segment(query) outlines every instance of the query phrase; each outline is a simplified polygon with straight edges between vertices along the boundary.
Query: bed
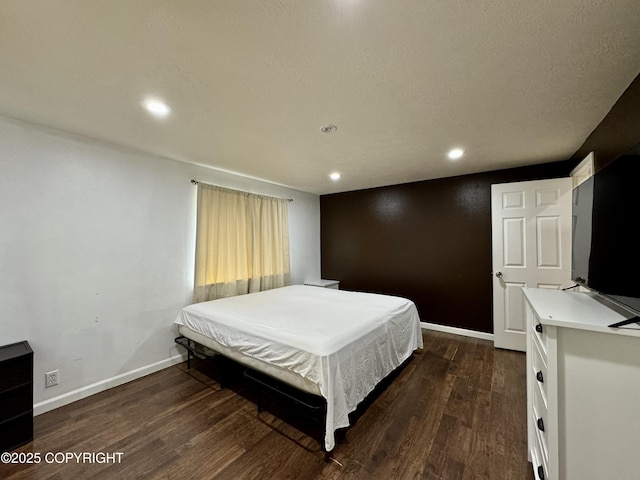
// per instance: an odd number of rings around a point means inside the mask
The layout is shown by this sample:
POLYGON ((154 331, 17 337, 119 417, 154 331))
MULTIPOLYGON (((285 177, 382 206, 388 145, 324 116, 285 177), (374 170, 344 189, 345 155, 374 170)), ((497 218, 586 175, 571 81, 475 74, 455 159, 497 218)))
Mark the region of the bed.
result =
POLYGON ((349 426, 348 416, 378 383, 410 357, 415 350, 423 347, 419 317, 414 302, 400 297, 322 288, 313 286, 293 285, 270 290, 190 305, 181 310, 175 322, 181 335, 236 361, 305 392, 325 397, 326 405, 324 448, 328 453, 335 447, 335 430, 349 426))

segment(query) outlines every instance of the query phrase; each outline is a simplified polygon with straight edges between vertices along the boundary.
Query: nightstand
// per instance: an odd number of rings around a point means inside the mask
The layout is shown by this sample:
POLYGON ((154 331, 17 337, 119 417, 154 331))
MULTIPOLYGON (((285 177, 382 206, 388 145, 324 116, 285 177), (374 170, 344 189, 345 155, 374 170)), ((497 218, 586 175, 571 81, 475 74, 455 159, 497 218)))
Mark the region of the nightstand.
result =
POLYGON ((0 452, 10 451, 33 440, 33 353, 27 341, 21 342, 0 347, 0 452))
POLYGON ((321 280, 317 280, 309 281, 305 282, 305 285, 310 286, 322 287, 324 288, 339 289, 339 281, 335 280, 319 279, 321 280))

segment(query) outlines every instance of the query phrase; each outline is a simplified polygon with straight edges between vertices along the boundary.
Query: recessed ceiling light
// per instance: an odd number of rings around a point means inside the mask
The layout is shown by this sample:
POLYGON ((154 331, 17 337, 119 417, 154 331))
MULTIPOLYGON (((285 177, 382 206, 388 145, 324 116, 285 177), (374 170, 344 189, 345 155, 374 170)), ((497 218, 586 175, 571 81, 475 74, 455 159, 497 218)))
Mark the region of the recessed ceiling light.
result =
POLYGON ((145 99, 142 103, 145 109, 155 116, 158 117, 166 117, 171 111, 170 107, 162 101, 157 99, 145 99))
POLYGON ((337 132, 337 127, 334 125, 326 125, 322 127, 321 126, 320 131, 323 133, 334 133, 336 130, 337 132))
POLYGON ((341 174, 337 172, 334 172, 329 175, 329 176, 331 180, 336 181, 340 179, 341 178, 341 174))
POLYGON ((454 148, 448 152, 448 158, 453 160, 461 158, 463 156, 464 152, 462 149, 458 148, 454 148))

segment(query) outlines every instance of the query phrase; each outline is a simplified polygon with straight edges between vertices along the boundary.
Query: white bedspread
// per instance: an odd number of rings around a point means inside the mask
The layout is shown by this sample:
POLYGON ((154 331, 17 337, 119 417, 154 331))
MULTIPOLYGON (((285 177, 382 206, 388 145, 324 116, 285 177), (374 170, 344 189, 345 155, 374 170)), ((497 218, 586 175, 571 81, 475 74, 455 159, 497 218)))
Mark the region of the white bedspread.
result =
POLYGON ((175 323, 183 325, 242 353, 293 371, 317 384, 327 403, 325 447, 328 452, 335 447, 334 433, 336 429, 349 426, 348 416, 379 382, 411 355, 414 350, 423 346, 419 317, 414 303, 404 298, 307 286, 295 285, 271 290, 190 305, 182 310, 175 323))

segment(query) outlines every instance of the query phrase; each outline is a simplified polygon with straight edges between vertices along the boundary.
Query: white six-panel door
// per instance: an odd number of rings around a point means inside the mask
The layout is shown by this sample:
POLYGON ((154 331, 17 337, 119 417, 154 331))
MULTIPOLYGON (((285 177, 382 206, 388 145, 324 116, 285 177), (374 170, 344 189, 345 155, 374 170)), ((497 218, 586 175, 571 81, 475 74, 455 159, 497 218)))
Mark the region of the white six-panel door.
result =
POLYGON ((572 182, 570 178, 555 179, 492 185, 492 246, 494 341, 494 347, 526 351, 525 305, 522 290, 523 286, 558 289, 570 285, 571 239, 571 194, 572 182))

